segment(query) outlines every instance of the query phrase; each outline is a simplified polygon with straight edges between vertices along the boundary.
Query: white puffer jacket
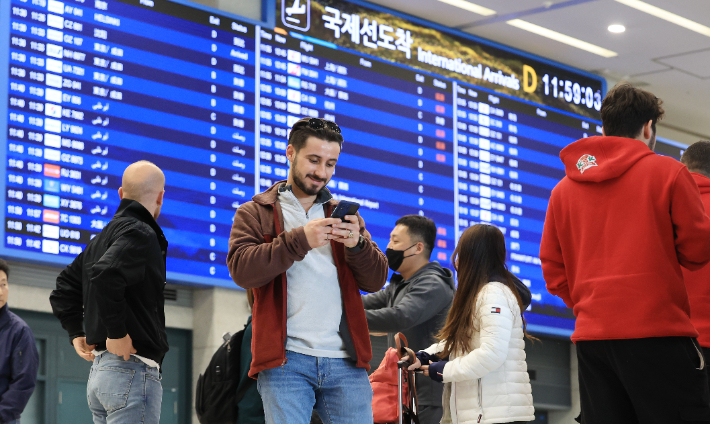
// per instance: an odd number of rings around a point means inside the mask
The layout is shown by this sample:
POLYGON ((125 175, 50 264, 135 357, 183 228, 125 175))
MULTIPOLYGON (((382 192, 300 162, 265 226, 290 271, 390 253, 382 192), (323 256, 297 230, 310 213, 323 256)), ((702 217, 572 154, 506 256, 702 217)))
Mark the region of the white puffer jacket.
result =
MULTIPOLYGON (((449 362, 445 365, 443 375, 444 388, 443 401, 444 414, 440 424, 454 424, 505 423, 519 421, 531 421, 535 419, 531 387, 527 370, 524 338, 520 308, 514 295, 508 287, 499 282, 490 282, 483 287, 478 295, 474 323, 474 331, 469 353, 462 356, 450 355, 449 362)), ((442 351, 444 344, 440 342, 424 350, 431 355, 442 351)))

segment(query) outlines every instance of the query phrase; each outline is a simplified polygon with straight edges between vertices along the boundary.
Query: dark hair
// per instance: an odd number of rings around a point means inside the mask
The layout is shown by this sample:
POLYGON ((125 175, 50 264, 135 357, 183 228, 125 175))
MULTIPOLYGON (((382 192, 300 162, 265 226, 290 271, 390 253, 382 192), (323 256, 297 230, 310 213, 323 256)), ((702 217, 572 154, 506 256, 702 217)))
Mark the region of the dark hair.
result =
MULTIPOLYGON (((516 298, 521 311, 522 319, 523 304, 514 282, 513 276, 508 270, 505 264, 506 256, 506 245, 504 236, 500 230, 494 226, 483 224, 477 224, 464 231, 451 259, 457 272, 458 286, 444 326, 438 336, 439 340, 445 341, 443 353, 439 357, 445 357, 454 352, 461 354, 468 352, 474 329, 474 320, 477 297, 481 289, 494 278, 509 288, 516 298)), ((523 332, 529 337, 525 331, 526 325, 523 317, 523 332)))
POLYGON ((637 137, 646 123, 652 120, 652 131, 656 133, 656 123, 663 118, 665 112, 661 106, 663 101, 651 93, 633 86, 626 82, 621 82, 611 89, 603 100, 601 108, 601 115, 605 136, 611 136, 633 138, 637 137))
POLYGON ((681 158, 681 162, 692 172, 700 173, 710 178, 710 141, 698 141, 687 148, 681 158))
POLYGON ((407 226, 407 232, 410 237, 422 242, 424 245, 427 257, 430 257, 435 244, 437 228, 433 220, 424 216, 416 215, 407 215, 398 219, 395 225, 407 226))
POLYGON ((7 277, 9 277, 9 266, 7 262, 3 259, 0 259, 0 271, 4 271, 7 277))
POLYGON ((312 118, 302 118, 293 125, 289 136, 288 143, 289 145, 293 145, 296 152, 298 152, 305 144, 308 138, 312 136, 330 142, 337 142, 342 150, 343 136, 326 125, 317 129, 312 128, 308 124, 312 118))

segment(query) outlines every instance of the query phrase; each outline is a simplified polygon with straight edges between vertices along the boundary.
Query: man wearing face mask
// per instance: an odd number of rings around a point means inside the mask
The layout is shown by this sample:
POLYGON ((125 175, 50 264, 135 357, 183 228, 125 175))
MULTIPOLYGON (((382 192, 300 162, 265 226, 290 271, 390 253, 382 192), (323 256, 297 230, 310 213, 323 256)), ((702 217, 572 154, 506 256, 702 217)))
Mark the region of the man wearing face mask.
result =
MULTIPOLYGON (((453 273, 435 261, 430 262, 430 257, 435 243, 437 229, 435 224, 431 219, 417 215, 408 215, 396 220, 396 227, 392 230, 386 252, 389 266, 395 272, 386 288, 376 293, 363 296, 369 330, 373 333, 387 333, 388 347, 395 347, 394 336, 397 332, 402 332, 407 338, 409 347, 416 351, 425 348, 435 341, 435 337, 443 325, 452 302, 455 289, 453 273)), ((442 397, 443 385, 420 375, 416 375, 416 386, 420 408, 420 424, 439 423, 442 416, 442 397)))

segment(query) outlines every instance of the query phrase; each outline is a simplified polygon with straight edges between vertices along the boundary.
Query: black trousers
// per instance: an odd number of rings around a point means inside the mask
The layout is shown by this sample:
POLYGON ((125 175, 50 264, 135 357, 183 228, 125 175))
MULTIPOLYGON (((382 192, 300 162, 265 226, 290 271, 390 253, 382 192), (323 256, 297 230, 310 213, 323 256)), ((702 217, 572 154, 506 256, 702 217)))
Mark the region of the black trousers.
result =
POLYGON ((710 348, 704 347, 703 346, 703 350, 706 364, 706 369, 708 376, 708 380, 709 390, 710 388, 710 348))
POLYGON ((441 406, 421 405, 418 413, 420 424, 439 424, 443 415, 443 409, 441 406))
POLYGON ((706 367, 700 369, 702 351, 696 340, 686 337, 651 338, 619 340, 577 341, 582 424, 665 424, 710 423, 710 391, 706 367))

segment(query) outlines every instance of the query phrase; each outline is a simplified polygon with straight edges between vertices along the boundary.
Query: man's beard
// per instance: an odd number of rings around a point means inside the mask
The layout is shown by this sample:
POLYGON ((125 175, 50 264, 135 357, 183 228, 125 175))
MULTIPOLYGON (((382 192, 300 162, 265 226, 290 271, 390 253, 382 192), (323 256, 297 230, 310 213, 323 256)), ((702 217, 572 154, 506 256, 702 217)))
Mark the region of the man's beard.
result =
POLYGON ((317 181, 324 182, 326 186, 329 181, 319 178, 312 174, 308 174, 302 179, 297 171, 297 162, 298 161, 294 160, 292 169, 293 175, 293 179, 294 183, 301 191, 310 196, 316 196, 321 189, 322 188, 309 187, 307 184, 306 178, 311 178, 317 181))
POLYGON ((656 141, 656 134, 654 133, 650 141, 649 142, 649 146, 650 150, 654 151, 655 153, 656 141))

